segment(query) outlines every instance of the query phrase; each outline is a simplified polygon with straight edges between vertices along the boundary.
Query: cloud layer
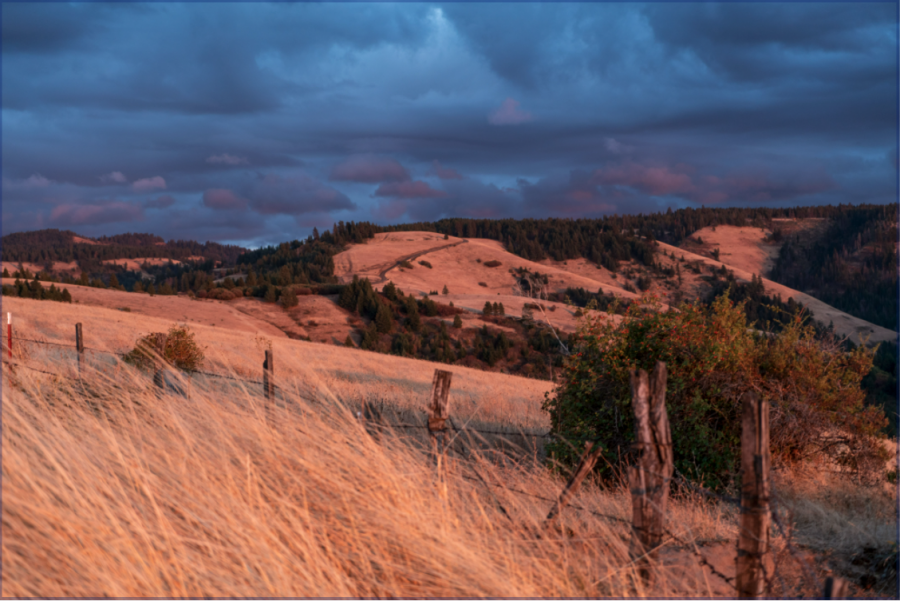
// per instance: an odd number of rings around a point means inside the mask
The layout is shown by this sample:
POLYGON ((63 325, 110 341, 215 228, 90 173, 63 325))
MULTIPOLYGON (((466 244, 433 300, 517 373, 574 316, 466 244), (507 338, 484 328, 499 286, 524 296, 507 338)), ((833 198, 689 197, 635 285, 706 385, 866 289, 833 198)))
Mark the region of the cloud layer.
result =
POLYGON ((88 236, 142 230, 170 237, 210 239, 254 245, 301 237, 338 220, 404 221, 448 217, 573 217, 696 206, 784 206, 798 204, 897 201, 897 32, 895 7, 889 4, 739 3, 709 4, 510 3, 386 4, 68 4, 12 3, 2 7, 3 233, 38 227, 76 227, 88 236))

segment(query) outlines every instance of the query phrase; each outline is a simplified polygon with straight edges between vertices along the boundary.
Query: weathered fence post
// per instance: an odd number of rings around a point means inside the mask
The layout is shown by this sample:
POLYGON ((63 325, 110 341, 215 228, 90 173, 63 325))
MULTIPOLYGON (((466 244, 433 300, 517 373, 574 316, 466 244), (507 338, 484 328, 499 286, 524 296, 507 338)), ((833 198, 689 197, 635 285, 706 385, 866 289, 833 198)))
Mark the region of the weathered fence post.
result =
POLYGON ((435 370, 433 381, 429 406, 428 430, 436 451, 443 453, 447 440, 446 422, 450 415, 449 394, 452 376, 452 372, 440 370, 435 370), (437 443, 440 438, 440 445, 437 443))
POLYGON ((822 599, 829 600, 847 599, 849 592, 849 586, 846 581, 839 578, 829 576, 826 578, 822 599))
POLYGON ((736 585, 738 596, 743 599, 761 598, 765 592, 767 573, 772 564, 769 555, 771 516, 769 510, 770 486, 769 475, 770 459, 769 436, 769 403, 754 392, 747 392, 743 398, 741 449, 741 506, 740 533, 736 563, 736 585))
POLYGON ((75 323, 76 339, 76 344, 79 378, 82 377, 84 350, 82 323, 75 323))
POLYGON ((631 555, 638 560, 642 577, 646 579, 650 576, 649 565, 657 547, 661 544, 665 531, 665 518, 671 478, 674 469, 672 441, 665 403, 667 372, 665 362, 657 362, 651 376, 644 370, 631 369, 631 387, 636 429, 637 464, 628 466, 628 479, 632 497, 633 511, 633 533, 631 555))
POLYGON ((568 502, 572 496, 576 493, 585 477, 592 470, 602 451, 602 447, 598 445, 592 450, 594 442, 587 442, 585 446, 585 451, 581 458, 579 463, 562 492, 548 514, 545 524, 550 525, 568 502))
POLYGON ((263 365, 264 372, 263 375, 263 380, 266 399, 271 401, 274 397, 274 372, 273 351, 270 349, 265 351, 265 359, 263 365))
POLYGON ((165 351, 167 340, 167 335, 163 333, 156 333, 154 341, 155 350, 158 355, 157 364, 157 369, 154 376, 154 383, 159 389, 164 389, 165 385, 164 374, 166 361, 165 360, 165 351))

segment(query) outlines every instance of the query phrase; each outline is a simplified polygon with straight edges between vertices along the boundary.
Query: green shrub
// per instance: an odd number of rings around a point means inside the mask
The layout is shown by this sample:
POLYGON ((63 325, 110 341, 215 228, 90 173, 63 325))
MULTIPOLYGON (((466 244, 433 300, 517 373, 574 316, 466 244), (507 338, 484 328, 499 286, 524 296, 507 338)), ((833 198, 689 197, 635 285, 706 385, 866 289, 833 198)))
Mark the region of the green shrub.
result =
MULTIPOLYGON (((177 368, 187 371, 195 371, 199 369, 204 359, 204 349, 195 342, 194 334, 187 325, 177 325, 169 329, 166 340, 164 355, 166 362, 177 368)), ((157 334, 150 334, 138 339, 134 349, 124 356, 124 361, 143 369, 156 369, 157 364, 155 343, 157 334)))
POLYGON ((872 352, 862 347, 848 353, 833 339, 815 340, 813 328, 797 317, 780 332, 770 336, 755 333, 748 325, 742 305, 736 305, 725 295, 706 308, 698 303, 680 305, 677 311, 662 312, 654 296, 632 304, 618 324, 603 313, 587 315, 578 330, 574 352, 565 362, 565 378, 543 405, 550 414, 553 429, 567 440, 547 445, 552 458, 565 462, 574 461, 573 448, 583 448, 583 442, 599 438, 610 464, 627 454, 635 437, 628 372, 633 366, 650 371, 658 360, 666 362, 668 370, 666 405, 672 430, 676 468, 688 476, 719 489, 730 484, 736 472, 740 449, 741 395, 753 389, 771 402, 771 447, 774 459, 790 462, 825 453, 860 473, 880 462, 881 448, 875 440, 886 421, 881 408, 865 406, 860 383, 872 365, 872 352), (839 431, 845 440, 843 445, 826 444, 825 438, 839 431))
POLYGON ((502 265, 501 261, 495 260, 491 260, 483 263, 485 267, 493 268, 502 265))
POLYGON ((419 263, 419 264, 426 267, 430 269, 432 268, 432 266, 429 261, 423 260, 421 260, 417 262, 419 263))
POLYGON ((407 269, 413 269, 413 266, 409 261, 405 260, 399 263, 399 267, 407 269))

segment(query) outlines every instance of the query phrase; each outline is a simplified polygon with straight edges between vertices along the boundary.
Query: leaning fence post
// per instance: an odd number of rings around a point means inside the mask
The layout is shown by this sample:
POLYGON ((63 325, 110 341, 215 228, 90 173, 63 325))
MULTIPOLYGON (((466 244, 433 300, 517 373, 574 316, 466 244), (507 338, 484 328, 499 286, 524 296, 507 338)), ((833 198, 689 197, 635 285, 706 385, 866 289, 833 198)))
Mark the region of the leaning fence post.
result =
POLYGON ((82 376, 84 349, 82 323, 75 323, 76 339, 76 345, 79 377, 83 377, 82 376))
POLYGON ((429 406, 428 430, 434 446, 438 448, 439 433, 441 442, 440 448, 443 453, 447 438, 446 422, 450 417, 449 394, 452 376, 452 372, 435 369, 429 406))
POLYGON ((736 585, 738 596, 743 599, 758 598, 765 594, 767 568, 771 563, 771 558, 767 557, 769 550, 770 522, 769 504, 770 490, 769 472, 770 462, 769 433, 769 403, 754 392, 744 394, 743 405, 741 447, 741 524, 736 563, 736 585))
POLYGON ((157 369, 154 376, 154 383, 158 388, 163 389, 165 386, 164 376, 165 364, 165 351, 167 340, 167 335, 163 333, 156 333, 154 342, 155 350, 158 355, 157 364, 157 369))
POLYGON ((264 372, 263 375, 263 379, 265 395, 267 400, 272 400, 274 397, 274 372, 273 351, 270 349, 265 351, 265 359, 263 365, 264 372))
POLYGON ((596 463, 603 448, 599 444, 592 450, 594 442, 587 442, 585 446, 585 451, 581 458, 579 463, 567 484, 560 494, 556 502, 549 512, 545 522, 548 526, 554 520, 571 498, 577 491, 585 477, 592 469, 596 463))
POLYGON ((649 566, 656 549, 662 542, 665 531, 665 518, 671 478, 674 469, 672 441, 665 403, 667 371, 665 362, 657 362, 653 371, 649 376, 645 370, 631 369, 631 389, 636 428, 636 445, 638 452, 638 459, 635 465, 628 466, 628 479, 632 497, 633 513, 633 532, 631 554, 637 561, 643 578, 650 578, 649 566))

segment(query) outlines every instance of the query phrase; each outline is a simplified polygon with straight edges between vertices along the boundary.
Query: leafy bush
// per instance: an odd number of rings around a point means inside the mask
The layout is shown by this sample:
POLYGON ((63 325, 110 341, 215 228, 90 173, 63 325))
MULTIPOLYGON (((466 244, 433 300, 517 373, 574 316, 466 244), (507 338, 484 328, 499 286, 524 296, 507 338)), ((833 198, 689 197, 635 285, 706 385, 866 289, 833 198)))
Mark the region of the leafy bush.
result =
POLYGON ((575 460, 571 448, 583 448, 583 442, 599 437, 609 463, 628 453, 635 436, 628 373, 633 366, 650 371, 658 359, 668 365, 666 403, 673 436, 676 468, 688 476, 718 488, 729 486, 736 471, 740 451, 741 395, 753 389, 771 402, 771 445, 773 457, 781 461, 796 461, 824 453, 861 474, 884 459, 876 439, 886 420, 881 408, 865 406, 860 383, 872 366, 872 351, 862 347, 846 353, 835 339, 815 339, 813 329, 798 316, 776 335, 755 334, 748 326, 743 307, 722 295, 710 306, 683 303, 677 310, 663 313, 654 297, 646 297, 631 306, 618 324, 604 314, 588 315, 580 325, 573 354, 565 362, 565 377, 551 397, 548 393, 544 403, 554 430, 568 440, 548 445, 551 456, 566 463, 575 460))
POLYGON ((409 269, 413 269, 413 266, 409 261, 405 260, 398 263, 401 268, 409 269))
POLYGON ((482 264, 486 267, 493 268, 502 265, 501 261, 495 260, 492 260, 485 262, 482 264))
MULTIPOLYGON (((204 359, 204 348, 200 347, 195 340, 194 334, 187 325, 179 325, 171 327, 167 334, 164 355, 165 361, 177 368, 187 371, 195 371, 199 369, 204 359)), ((124 356, 124 361, 143 369, 157 369, 156 339, 159 334, 153 333, 138 339, 134 349, 124 356)))
POLYGON ((430 269, 432 268, 432 266, 429 261, 423 260, 421 260, 417 262, 419 263, 419 264, 426 267, 430 269))
POLYGON ((484 282, 478 282, 478 285, 483 287, 487 287, 487 284, 484 282))

